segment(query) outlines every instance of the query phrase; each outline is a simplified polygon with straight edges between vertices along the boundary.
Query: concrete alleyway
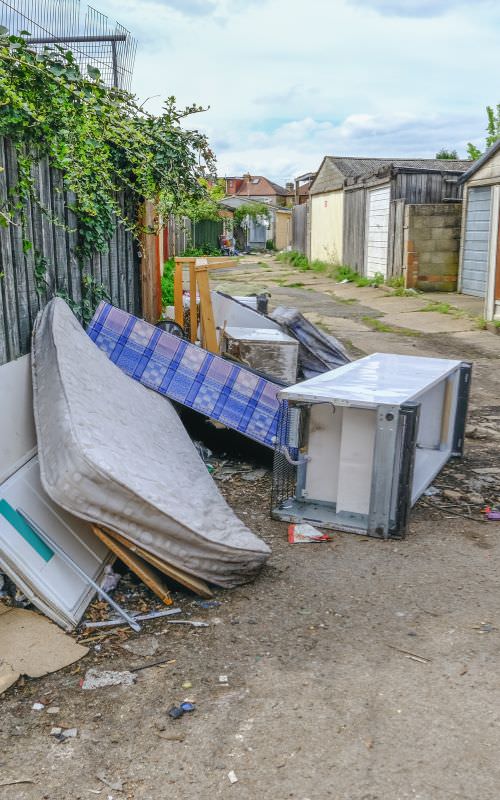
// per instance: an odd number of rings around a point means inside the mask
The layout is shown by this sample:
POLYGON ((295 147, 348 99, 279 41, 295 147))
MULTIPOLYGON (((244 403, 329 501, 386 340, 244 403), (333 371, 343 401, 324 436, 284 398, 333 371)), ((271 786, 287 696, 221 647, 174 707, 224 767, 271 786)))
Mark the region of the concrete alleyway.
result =
MULTIPOLYGON (((270 475, 250 484, 237 475, 219 486, 239 515, 274 548, 270 563, 256 582, 234 591, 217 593, 220 607, 203 610, 182 592, 175 598, 185 612, 210 623, 208 628, 192 629, 152 622, 146 632, 155 635, 167 664, 139 672, 137 685, 82 692, 78 682, 88 667, 126 669, 142 660, 120 647, 120 637, 112 637, 76 667, 9 691, 0 702, 0 784, 15 776, 33 781, 0 789, 0 800, 81 800, 93 797, 136 800, 412 800, 498 800, 500 780, 500 711, 498 578, 500 570, 500 523, 483 523, 480 513, 481 502, 500 501, 500 337, 478 329, 475 320, 466 315, 419 310, 433 297, 394 298, 376 290, 336 285, 317 274, 299 272, 270 260, 262 266, 250 262, 217 277, 217 284, 236 294, 269 288, 272 304, 294 304, 318 324, 342 339, 355 357, 380 350, 468 359, 474 362, 472 402, 465 459, 448 465, 436 483, 459 493, 461 500, 440 506, 427 499, 413 510, 408 539, 390 543, 338 532, 330 543, 305 547, 286 544, 286 525, 269 519, 270 475), (55 720, 30 710, 35 699, 48 695, 61 710, 59 719, 78 728, 78 737, 60 745, 49 734, 55 720), (174 722, 166 713, 170 705, 187 695, 197 703, 197 711, 174 722), (123 787, 119 792, 102 783, 98 774, 123 787), (229 771, 234 771, 238 783, 230 784, 229 771)), ((445 302, 471 314, 476 308, 454 295, 445 302)))

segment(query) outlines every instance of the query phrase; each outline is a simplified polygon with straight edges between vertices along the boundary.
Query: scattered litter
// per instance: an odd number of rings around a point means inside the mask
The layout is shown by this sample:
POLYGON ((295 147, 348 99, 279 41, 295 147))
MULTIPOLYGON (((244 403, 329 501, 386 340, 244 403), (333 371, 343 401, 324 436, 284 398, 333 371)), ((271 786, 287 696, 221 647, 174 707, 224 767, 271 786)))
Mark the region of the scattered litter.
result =
POLYGON ((101 781, 104 785, 113 790, 121 792, 123 789, 123 782, 120 780, 111 781, 103 772, 98 772, 100 773, 96 773, 96 778, 101 781))
POLYGON ((234 784, 238 782, 238 779, 234 771, 232 769, 228 774, 229 783, 234 784))
POLYGON ((60 735, 62 739, 76 738, 78 734, 78 729, 76 728, 72 728, 68 729, 63 729, 60 735))
POLYGON ((182 684, 182 688, 184 689, 188 689, 192 688, 192 684, 190 681, 186 681, 182 684))
POLYGON ((498 506, 494 507, 486 506, 482 512, 487 520, 496 521, 500 521, 500 507, 498 506))
POLYGON ((180 709, 185 713, 190 713, 196 710, 196 705, 188 701, 185 701, 180 704, 180 709))
POLYGON ((26 784, 35 784, 35 781, 34 781, 30 779, 18 779, 16 780, 8 781, 0 783, 0 788, 9 786, 13 785, 26 784))
POLYGON ((178 719, 183 716, 184 712, 181 708, 180 706, 173 706, 168 710, 168 714, 171 718, 176 719, 178 719))
POLYGON ((130 670, 132 672, 136 672, 140 671, 165 664, 171 664, 175 663, 175 659, 171 659, 167 657, 165 657, 146 664, 143 664, 136 667, 131 667, 130 670))
POLYGON ((298 524, 290 524, 288 528, 288 543, 309 543, 327 541, 331 541, 331 536, 324 534, 319 530, 308 523, 302 523, 298 524))
POLYGON ((268 474, 268 470, 262 468, 259 468, 248 471, 241 475, 242 479, 246 481, 251 482, 262 479, 264 477, 268 474))
POLYGON ((487 622, 484 622, 479 625, 475 626, 473 626, 473 629, 478 631, 480 633, 489 633, 494 631, 497 630, 492 624, 487 622))
POLYGON ((51 706, 46 709, 46 713, 51 715, 55 715, 59 713, 60 713, 60 707, 56 706, 51 706))
POLYGON ((170 624, 184 624, 189 625, 193 627, 209 627, 209 623, 201 621, 183 620, 166 620, 170 624))
POLYGON ((156 637, 152 635, 145 635, 137 638, 133 638, 121 645, 123 648, 136 655, 143 656, 151 656, 156 653, 160 646, 156 637))
POLYGON ((81 688, 85 690, 90 690, 118 685, 133 685, 136 680, 136 675, 129 671, 120 671, 89 669, 86 674, 81 684, 81 688))
POLYGON ((228 676, 223 674, 222 674, 220 675, 219 676, 219 683, 222 684, 228 684, 228 676))
POLYGON ((39 711, 44 710, 45 706, 44 704, 39 702, 35 702, 32 706, 32 710, 39 711))
POLYGON ((104 576, 101 585, 102 589, 106 592, 110 592, 114 590, 117 586, 121 578, 120 574, 114 572, 111 565, 106 565, 104 569, 104 576))
POLYGON ((202 608, 207 609, 218 607, 221 605, 221 602, 216 600, 202 600, 204 599, 198 600, 198 599, 194 601, 196 605, 197 605, 202 608))
MULTIPOLYGON (((176 608, 172 609, 155 611, 142 614, 137 612, 131 612, 129 616, 138 621, 144 621, 182 613, 181 608, 176 608)), ((87 628, 97 628, 120 625, 123 625, 123 619, 115 617, 107 620, 93 621, 85 622, 84 625, 87 628)))
POLYGON ((63 729, 60 727, 53 727, 50 732, 51 737, 52 736, 59 737, 61 734, 63 729))
POLYGON ((413 660, 422 663, 429 663, 432 659, 421 656, 411 652, 394 646, 389 644, 386 645, 386 646, 404 655, 411 660, 413 660))
POLYGON ((433 485, 432 485, 427 488, 423 494, 430 497, 439 495, 441 494, 441 490, 435 486, 433 485))

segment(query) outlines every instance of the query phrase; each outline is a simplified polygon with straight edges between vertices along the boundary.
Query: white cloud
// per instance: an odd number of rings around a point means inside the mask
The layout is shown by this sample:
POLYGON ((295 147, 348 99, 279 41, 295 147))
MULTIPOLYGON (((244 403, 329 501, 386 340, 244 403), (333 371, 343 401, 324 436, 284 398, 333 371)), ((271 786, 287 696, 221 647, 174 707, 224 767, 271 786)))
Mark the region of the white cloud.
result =
POLYGON ((487 0, 468 5, 454 0, 310 0, 211 0, 214 12, 202 15, 202 0, 100 0, 100 8, 130 29, 139 40, 133 88, 141 99, 152 97, 145 106, 154 113, 161 110, 161 99, 174 93, 181 105, 198 102, 211 110, 193 118, 192 125, 208 132, 219 160, 221 172, 236 172, 243 168, 281 181, 317 166, 325 153, 390 156, 432 155, 441 147, 457 147, 462 154, 468 139, 481 139, 485 126, 485 105, 500 101, 494 68, 500 25, 500 8, 487 0), (447 14, 432 18, 433 9, 447 14), (408 19, 408 15, 420 9, 421 14, 408 19))
MULTIPOLYGON (((383 15, 393 16, 414 17, 435 17, 440 16, 460 6, 465 4, 466 0, 351 0, 352 2, 369 7, 383 15)), ((491 0, 475 0, 475 6, 476 8, 482 4, 491 4, 491 0)))

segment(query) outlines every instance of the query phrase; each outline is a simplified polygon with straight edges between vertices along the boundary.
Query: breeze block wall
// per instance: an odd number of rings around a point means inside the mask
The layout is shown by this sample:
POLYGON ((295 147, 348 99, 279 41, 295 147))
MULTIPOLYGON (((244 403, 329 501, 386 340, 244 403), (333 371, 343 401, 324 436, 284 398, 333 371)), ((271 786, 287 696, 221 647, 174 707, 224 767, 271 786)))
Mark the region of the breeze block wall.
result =
POLYGON ((407 204, 405 210, 405 245, 406 287, 427 291, 456 291, 458 278, 462 203, 436 203, 434 204, 407 204))

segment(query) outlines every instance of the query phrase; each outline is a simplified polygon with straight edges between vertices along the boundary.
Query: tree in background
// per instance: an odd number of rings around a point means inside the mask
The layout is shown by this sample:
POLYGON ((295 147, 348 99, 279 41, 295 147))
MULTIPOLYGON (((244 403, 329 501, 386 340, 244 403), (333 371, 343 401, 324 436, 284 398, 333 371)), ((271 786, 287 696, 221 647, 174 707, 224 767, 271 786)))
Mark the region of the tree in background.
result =
POLYGON ((438 153, 437 151, 435 158, 442 160, 458 160, 458 155, 457 150, 449 150, 442 148, 438 153))
MULTIPOLYGON (((488 120, 486 131, 487 133, 486 140, 486 149, 492 146, 496 141, 500 140, 500 104, 497 104, 495 109, 488 105, 486 109, 488 120)), ((472 160, 477 160, 483 153, 472 143, 468 143, 467 148, 468 157, 472 160)))

